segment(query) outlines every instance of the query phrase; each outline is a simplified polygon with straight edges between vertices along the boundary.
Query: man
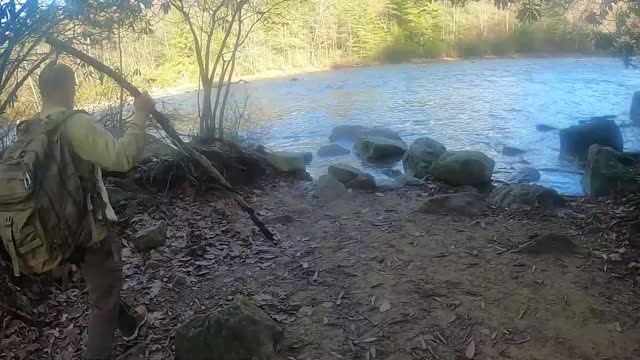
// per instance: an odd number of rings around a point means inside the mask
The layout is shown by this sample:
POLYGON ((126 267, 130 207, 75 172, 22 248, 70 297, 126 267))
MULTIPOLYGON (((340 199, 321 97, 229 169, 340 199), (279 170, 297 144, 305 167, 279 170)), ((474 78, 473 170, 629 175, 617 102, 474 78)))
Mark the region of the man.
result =
MULTIPOLYGON (((135 165, 136 159, 143 149, 145 138, 145 124, 154 108, 154 102, 146 92, 134 99, 134 116, 124 136, 120 140, 115 138, 86 113, 75 113, 64 122, 64 133, 75 155, 86 162, 93 164, 97 193, 86 199, 91 213, 92 235, 89 246, 85 249, 81 249, 82 255, 80 265, 87 284, 89 303, 91 307, 86 348, 82 355, 85 360, 110 360, 115 330, 118 329, 125 340, 131 340, 137 336, 139 328, 146 322, 147 310, 142 306, 133 310, 121 300, 120 295, 122 284, 121 242, 109 232, 108 223, 118 220, 110 204, 102 178, 101 169, 119 172, 129 171, 135 165)), ((43 102, 42 109, 39 116, 45 120, 47 116, 63 111, 74 109, 76 83, 73 70, 67 65, 51 63, 43 70, 39 78, 39 87, 43 102)))

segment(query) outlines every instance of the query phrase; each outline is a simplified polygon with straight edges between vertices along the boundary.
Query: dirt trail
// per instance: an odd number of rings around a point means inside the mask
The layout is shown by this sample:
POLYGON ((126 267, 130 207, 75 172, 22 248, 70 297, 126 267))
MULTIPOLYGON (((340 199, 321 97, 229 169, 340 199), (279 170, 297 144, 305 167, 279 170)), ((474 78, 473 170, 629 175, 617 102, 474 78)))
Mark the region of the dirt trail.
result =
MULTIPOLYGON (((636 287, 604 270, 602 261, 587 251, 597 243, 597 235, 582 235, 571 220, 531 213, 490 212, 478 218, 423 214, 415 211, 425 195, 419 190, 351 194, 348 198, 327 204, 313 197, 312 184, 301 182, 282 182, 257 191, 253 203, 281 239, 279 246, 267 242, 254 232, 250 222, 232 203, 212 195, 166 200, 158 196, 148 197, 127 212, 131 219, 122 234, 127 244, 135 229, 155 220, 168 221, 168 245, 142 256, 129 248, 125 248, 125 296, 147 303, 152 315, 142 337, 149 343, 145 359, 171 359, 174 327, 194 313, 206 313, 241 293, 250 297, 285 328, 288 337, 279 359, 441 359, 463 359, 475 344, 474 359, 640 359, 640 333, 637 310, 640 304, 636 287), (533 235, 549 231, 568 234, 578 246, 578 254, 569 256, 523 255, 507 252, 533 235)), ((85 321, 85 296, 76 284, 40 305, 52 323, 35 336, 33 329, 17 326, 3 341, 3 346, 17 346, 6 338, 26 339, 31 345, 31 352, 16 352, 6 358, 40 358, 71 359, 79 352, 85 321)), ((131 344, 118 343, 118 352, 131 344)))

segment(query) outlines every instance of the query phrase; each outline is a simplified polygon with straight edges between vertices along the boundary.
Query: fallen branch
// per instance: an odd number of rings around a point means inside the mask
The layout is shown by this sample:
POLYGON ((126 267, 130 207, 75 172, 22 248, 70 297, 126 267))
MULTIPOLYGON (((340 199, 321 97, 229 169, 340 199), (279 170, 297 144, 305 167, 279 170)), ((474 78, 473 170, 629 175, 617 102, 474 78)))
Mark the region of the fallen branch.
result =
MULTIPOLYGON (((233 198, 239 205, 250 217, 266 238, 277 244, 277 242, 274 235, 259 218, 256 214, 255 210, 250 206, 246 202, 232 186, 211 163, 208 159, 188 144, 184 142, 169 119, 155 108, 151 114, 159 125, 160 125, 176 147, 182 150, 204 168, 206 172, 214 178, 222 188, 230 193, 233 198)), ((124 76, 98 60, 66 43, 52 36, 47 36, 45 42, 57 50, 68 54, 76 58, 108 76, 129 93, 135 98, 141 94, 140 90, 123 77, 124 76)))

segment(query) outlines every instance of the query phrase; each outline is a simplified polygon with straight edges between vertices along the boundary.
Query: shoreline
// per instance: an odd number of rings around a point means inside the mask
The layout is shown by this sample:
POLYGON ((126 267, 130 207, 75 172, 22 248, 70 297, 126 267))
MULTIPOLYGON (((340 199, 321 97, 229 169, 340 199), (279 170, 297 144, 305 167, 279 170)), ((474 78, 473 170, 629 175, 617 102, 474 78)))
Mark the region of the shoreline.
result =
MULTIPOLYGON (((358 69, 378 66, 401 65, 423 65, 450 62, 489 60, 530 59, 560 59, 575 58, 579 59, 594 58, 616 58, 613 55, 601 53, 569 53, 565 54, 543 53, 531 53, 529 54, 517 54, 501 56, 495 56, 491 55, 479 57, 458 57, 418 58, 410 59, 400 62, 381 62, 377 61, 349 62, 336 63, 314 67, 309 67, 287 70, 273 70, 256 74, 237 76, 233 80, 231 85, 268 80, 284 79, 291 77, 291 81, 299 80, 297 76, 302 75, 348 69, 358 69)), ((188 83, 184 85, 170 88, 152 88, 148 91, 154 97, 160 98, 169 96, 182 95, 199 90, 200 86, 196 83, 188 83)))

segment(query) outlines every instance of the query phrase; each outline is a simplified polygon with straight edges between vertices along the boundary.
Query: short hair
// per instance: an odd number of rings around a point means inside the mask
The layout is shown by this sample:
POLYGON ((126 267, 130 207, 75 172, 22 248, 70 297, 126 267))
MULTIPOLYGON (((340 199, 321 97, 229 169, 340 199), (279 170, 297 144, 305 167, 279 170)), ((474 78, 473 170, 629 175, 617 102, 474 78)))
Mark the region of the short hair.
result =
POLYGON ((75 75, 73 69, 67 65, 54 62, 49 62, 45 67, 40 74, 38 82, 40 93, 43 98, 51 98, 52 95, 60 91, 64 91, 73 90, 75 87, 75 75))

